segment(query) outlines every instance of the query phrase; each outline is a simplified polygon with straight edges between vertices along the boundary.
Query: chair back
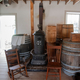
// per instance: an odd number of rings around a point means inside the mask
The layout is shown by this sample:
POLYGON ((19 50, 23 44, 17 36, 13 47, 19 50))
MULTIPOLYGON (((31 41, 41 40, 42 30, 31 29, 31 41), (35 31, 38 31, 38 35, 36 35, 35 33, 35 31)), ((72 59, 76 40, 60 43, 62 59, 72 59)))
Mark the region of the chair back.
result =
POLYGON ((62 45, 51 44, 47 43, 47 52, 48 58, 48 62, 59 62, 60 64, 61 51, 61 49, 62 45))
POLYGON ((5 53, 7 61, 8 67, 8 68, 17 64, 19 64, 19 63, 18 50, 16 49, 11 49, 13 50, 8 50, 6 51, 5 49, 5 53))

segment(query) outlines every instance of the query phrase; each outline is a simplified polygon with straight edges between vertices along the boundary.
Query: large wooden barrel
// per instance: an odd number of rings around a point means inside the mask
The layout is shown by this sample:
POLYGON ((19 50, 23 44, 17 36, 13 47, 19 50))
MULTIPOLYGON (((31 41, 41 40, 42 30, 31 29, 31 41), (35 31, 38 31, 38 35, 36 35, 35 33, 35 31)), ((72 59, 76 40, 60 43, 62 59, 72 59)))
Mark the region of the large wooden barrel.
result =
POLYGON ((80 72, 80 42, 71 42, 70 39, 64 39, 62 45, 62 53, 61 58, 62 68, 63 72, 69 76, 73 76, 76 72, 80 72))

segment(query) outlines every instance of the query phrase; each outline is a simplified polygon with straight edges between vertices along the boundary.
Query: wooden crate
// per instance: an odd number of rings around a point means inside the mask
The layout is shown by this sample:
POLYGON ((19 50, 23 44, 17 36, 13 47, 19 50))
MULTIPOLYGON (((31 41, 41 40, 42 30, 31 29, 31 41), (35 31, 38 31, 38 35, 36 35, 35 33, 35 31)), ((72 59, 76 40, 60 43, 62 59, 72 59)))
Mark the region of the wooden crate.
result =
POLYGON ((46 32, 46 42, 51 43, 57 42, 56 41, 56 26, 49 25, 48 27, 47 25, 46 32))
POLYGON ((62 38, 62 30, 63 24, 57 24, 57 38, 62 38))
POLYGON ((73 43, 73 41, 80 42, 80 33, 77 33, 71 32, 71 37, 70 38, 73 43))
POLYGON ((66 38, 70 38, 71 32, 73 32, 73 24, 63 24, 62 31, 62 39, 66 38))

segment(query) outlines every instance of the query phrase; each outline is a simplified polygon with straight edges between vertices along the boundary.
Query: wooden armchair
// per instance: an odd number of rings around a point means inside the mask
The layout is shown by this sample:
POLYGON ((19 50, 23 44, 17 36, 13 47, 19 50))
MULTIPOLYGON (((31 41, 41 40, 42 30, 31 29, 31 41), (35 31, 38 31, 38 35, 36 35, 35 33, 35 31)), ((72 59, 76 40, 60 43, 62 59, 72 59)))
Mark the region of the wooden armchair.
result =
POLYGON ((21 64, 19 63, 18 50, 16 49, 12 50, 10 50, 6 51, 5 49, 6 58, 7 60, 8 70, 9 78, 10 76, 11 80, 14 80, 14 75, 18 75, 17 74, 25 71, 26 75, 27 76, 28 76, 26 66, 25 64, 21 64))
POLYGON ((59 77, 60 80, 61 80, 61 66, 60 62, 61 50, 61 45, 58 46, 54 44, 49 44, 48 42, 47 47, 48 60, 47 71, 46 80, 47 80, 48 76, 59 77), (57 50, 52 53, 52 50, 56 50, 55 49, 57 50), (54 56, 50 55, 53 54, 54 54, 54 56), (55 53, 56 51, 56 55, 55 53), (53 76, 53 74, 54 74, 54 75, 53 76))

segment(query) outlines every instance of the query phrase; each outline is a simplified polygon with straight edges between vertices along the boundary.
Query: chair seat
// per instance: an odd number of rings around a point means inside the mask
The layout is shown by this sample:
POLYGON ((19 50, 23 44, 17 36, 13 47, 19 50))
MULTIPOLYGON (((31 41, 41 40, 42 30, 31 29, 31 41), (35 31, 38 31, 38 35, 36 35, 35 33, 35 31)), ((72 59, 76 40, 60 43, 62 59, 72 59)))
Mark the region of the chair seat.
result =
POLYGON ((24 67, 24 65, 23 64, 20 64, 13 66, 8 69, 12 70, 16 70, 24 67))
POLYGON ((49 62, 47 66, 49 68, 61 68, 61 64, 57 62, 49 62))

